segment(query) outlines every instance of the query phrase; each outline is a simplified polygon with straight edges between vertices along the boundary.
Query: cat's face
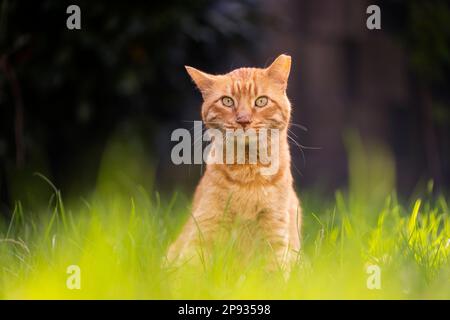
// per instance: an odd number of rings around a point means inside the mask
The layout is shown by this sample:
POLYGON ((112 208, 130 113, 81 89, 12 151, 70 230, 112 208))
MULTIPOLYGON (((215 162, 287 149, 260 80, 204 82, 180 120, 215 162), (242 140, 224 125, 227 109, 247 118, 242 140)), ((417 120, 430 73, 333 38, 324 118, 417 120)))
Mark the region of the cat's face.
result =
POLYGON ((211 75, 190 67, 185 67, 203 95, 202 117, 206 126, 210 128, 217 128, 223 130, 230 129, 234 130, 239 129, 285 129, 289 124, 291 107, 286 94, 287 82, 291 64, 291 56, 281 55, 266 69, 254 68, 240 68, 223 75, 211 75))

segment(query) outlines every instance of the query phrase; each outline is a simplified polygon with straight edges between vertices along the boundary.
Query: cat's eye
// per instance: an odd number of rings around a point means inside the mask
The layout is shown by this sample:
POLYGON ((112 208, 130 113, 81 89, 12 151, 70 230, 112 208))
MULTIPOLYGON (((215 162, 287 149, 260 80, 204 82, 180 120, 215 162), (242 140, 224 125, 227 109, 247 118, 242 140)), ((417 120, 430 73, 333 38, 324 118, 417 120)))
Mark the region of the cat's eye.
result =
POLYGON ((266 106, 268 102, 268 98, 265 96, 260 96, 262 97, 258 97, 255 101, 255 106, 258 107, 262 107, 266 106))
POLYGON ((227 107, 233 107, 234 103, 234 100, 231 98, 227 96, 225 96, 221 98, 222 104, 227 107))

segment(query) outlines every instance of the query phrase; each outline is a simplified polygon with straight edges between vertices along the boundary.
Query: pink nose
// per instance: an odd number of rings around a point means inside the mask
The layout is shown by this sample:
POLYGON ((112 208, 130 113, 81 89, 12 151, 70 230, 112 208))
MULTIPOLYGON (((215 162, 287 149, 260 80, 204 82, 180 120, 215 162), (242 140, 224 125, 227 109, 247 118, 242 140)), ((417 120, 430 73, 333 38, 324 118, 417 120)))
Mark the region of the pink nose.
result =
POLYGON ((238 113, 236 116, 236 122, 240 124, 244 127, 252 122, 252 119, 251 114, 247 113, 238 113))

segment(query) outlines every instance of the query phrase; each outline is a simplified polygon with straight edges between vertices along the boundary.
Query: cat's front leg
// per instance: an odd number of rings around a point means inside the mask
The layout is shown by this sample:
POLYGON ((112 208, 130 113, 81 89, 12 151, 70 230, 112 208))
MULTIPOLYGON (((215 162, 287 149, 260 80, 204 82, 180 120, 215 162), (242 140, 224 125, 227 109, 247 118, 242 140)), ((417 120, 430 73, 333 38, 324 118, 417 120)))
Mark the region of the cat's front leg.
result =
POLYGON ((185 257, 186 253, 186 249, 187 245, 191 242, 193 229, 192 226, 192 218, 191 216, 176 239, 169 247, 166 257, 167 257, 167 262, 170 264, 174 263, 176 260, 180 260, 185 257))
POLYGON ((264 239, 269 247, 270 254, 272 255, 271 260, 268 267, 269 271, 289 271, 289 215, 287 210, 275 211, 268 210, 261 213, 258 218, 258 223, 263 233, 264 239))
POLYGON ((213 240, 214 235, 219 226, 219 221, 215 217, 203 212, 196 212, 191 216, 176 240, 170 247, 167 254, 167 259, 169 263, 171 263, 177 260, 182 261, 191 259, 198 255, 204 255, 208 252, 213 240))

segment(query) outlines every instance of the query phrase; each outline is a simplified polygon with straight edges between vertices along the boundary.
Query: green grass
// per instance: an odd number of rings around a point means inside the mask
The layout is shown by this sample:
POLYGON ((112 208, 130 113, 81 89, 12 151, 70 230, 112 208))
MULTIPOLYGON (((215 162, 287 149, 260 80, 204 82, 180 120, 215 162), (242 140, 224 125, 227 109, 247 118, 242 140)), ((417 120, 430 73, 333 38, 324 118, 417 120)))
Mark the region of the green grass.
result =
POLYGON ((176 267, 162 267, 161 263, 173 229, 167 226, 180 225, 179 213, 184 217, 188 214, 186 201, 174 198, 164 202, 156 195, 150 196, 142 188, 138 188, 131 198, 116 195, 108 199, 93 198, 90 202, 84 201, 76 209, 65 208, 58 192, 53 196, 46 213, 34 214, 25 211, 18 202, 12 220, 1 228, 0 259, 0 297, 5 299, 26 298, 147 298, 152 299, 193 298, 264 298, 287 299, 322 298, 450 298, 450 275, 449 252, 450 225, 447 202, 443 197, 425 202, 418 199, 409 207, 402 207, 394 196, 388 196, 383 206, 370 219, 350 209, 340 193, 335 204, 321 213, 305 208, 303 252, 288 281, 266 274, 263 267, 255 262, 237 269, 236 257, 225 247, 219 248, 209 263, 176 267), (381 290, 369 290, 366 285, 367 280, 366 267, 375 264, 381 268, 381 290), (78 265, 81 269, 81 290, 69 290, 66 286, 68 265, 78 265))
MULTIPOLYGON (((190 197, 181 192, 163 197, 149 187, 143 187, 129 176, 139 177, 138 165, 126 170, 135 174, 123 175, 105 160, 96 190, 90 197, 64 201, 58 189, 40 175, 32 178, 42 182, 41 188, 52 190, 47 205, 39 208, 17 202, 11 220, 0 220, 0 299, 105 299, 114 298, 137 299, 248 299, 310 299, 314 298, 363 299, 450 299, 450 223, 447 197, 433 196, 432 187, 408 201, 399 201, 394 191, 386 193, 386 179, 382 178, 383 188, 375 188, 378 184, 376 178, 372 178, 371 188, 361 186, 366 168, 359 166, 359 180, 354 172, 347 192, 337 192, 334 200, 326 202, 317 193, 305 192, 301 194, 304 209, 303 220, 303 251, 287 282, 278 274, 268 274, 259 258, 243 265, 232 249, 232 239, 215 250, 212 258, 206 262, 176 267, 163 265, 165 250, 189 213, 190 197), (65 284, 69 276, 66 269, 71 265, 78 265, 81 271, 81 290, 69 290, 65 284), (369 265, 378 265, 381 271, 381 289, 369 290, 367 285, 369 265), (115 172, 111 176, 104 172, 115 172)), ((113 157, 116 164, 130 163, 113 157)), ((132 154, 122 152, 112 154, 132 154)))

